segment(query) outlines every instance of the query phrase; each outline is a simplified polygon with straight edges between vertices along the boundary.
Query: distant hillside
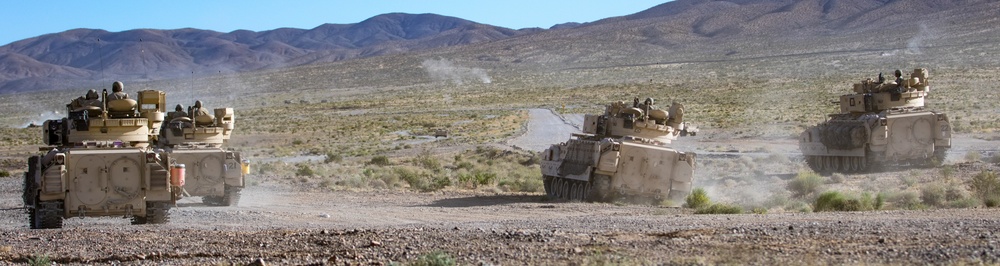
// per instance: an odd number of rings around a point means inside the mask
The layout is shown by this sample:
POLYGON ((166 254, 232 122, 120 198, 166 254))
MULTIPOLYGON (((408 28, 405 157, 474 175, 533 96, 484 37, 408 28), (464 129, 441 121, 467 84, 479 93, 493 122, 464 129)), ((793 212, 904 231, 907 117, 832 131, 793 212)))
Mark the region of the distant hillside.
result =
POLYGON ((0 48, 0 92, 41 89, 70 84, 75 81, 160 79, 194 74, 227 73, 296 66, 392 54, 408 54, 425 58, 444 57, 482 62, 483 67, 514 68, 529 71, 533 69, 579 69, 672 63, 718 62, 736 60, 780 59, 789 55, 838 54, 892 55, 899 52, 917 54, 930 47, 979 47, 968 52, 982 55, 962 57, 960 64, 972 66, 996 64, 990 48, 1000 42, 1000 19, 996 15, 1000 2, 991 0, 927 0, 923 1, 879 0, 675 0, 634 14, 581 24, 569 23, 556 25, 549 29, 507 29, 439 15, 385 14, 354 24, 326 24, 310 30, 283 28, 261 32, 237 31, 226 33, 192 29, 164 30, 136 30, 114 33, 104 31, 80 29, 19 41, 0 48))
POLYGON ((1000 2, 985 0, 937 0, 915 1, 861 0, 676 0, 631 15, 609 18, 564 29, 552 30, 479 45, 462 47, 461 50, 501 61, 540 63, 547 67, 584 68, 676 62, 698 62, 771 57, 800 54, 859 52, 919 52, 921 47, 963 46, 973 44, 980 46, 997 42, 1000 37, 1000 19, 996 15, 1000 2))
POLYGON ((22 40, 0 47, 0 92, 36 90, 71 84, 75 81, 92 82, 97 79, 157 79, 208 73, 229 73, 310 64, 484 42, 521 35, 540 30, 536 29, 515 30, 476 23, 462 19, 431 14, 409 14, 393 13, 376 16, 355 24, 325 24, 312 29, 283 28, 260 32, 241 30, 226 33, 188 28, 173 30, 138 29, 121 32, 87 29, 78 29, 22 40))

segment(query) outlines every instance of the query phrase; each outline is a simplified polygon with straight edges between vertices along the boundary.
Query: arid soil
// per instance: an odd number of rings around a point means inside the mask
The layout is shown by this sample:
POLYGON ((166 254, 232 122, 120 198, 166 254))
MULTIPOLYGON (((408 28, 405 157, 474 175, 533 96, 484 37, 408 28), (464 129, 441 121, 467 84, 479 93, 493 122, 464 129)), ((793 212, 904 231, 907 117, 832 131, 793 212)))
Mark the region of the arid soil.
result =
MULTIPOLYGON (((695 215, 691 209, 625 204, 549 201, 540 194, 523 194, 477 191, 446 191, 419 193, 400 190, 348 191, 327 192, 301 188, 260 177, 246 189, 238 207, 211 207, 201 204, 199 198, 182 198, 170 212, 170 222, 163 225, 131 225, 123 218, 75 218, 66 220, 63 229, 28 230, 28 215, 20 208, 21 177, 0 178, 0 264, 20 264, 46 259, 60 264, 239 265, 261 262, 272 265, 328 264, 339 265, 411 263, 439 251, 462 265, 500 265, 709 264, 813 265, 818 264, 929 264, 1000 263, 1000 210, 979 208, 914 211, 829 212, 821 213, 771 212, 767 214, 695 215)), ((713 147, 742 146, 738 141, 722 142, 697 138, 713 147)), ((785 141, 777 141, 779 148, 791 145, 785 141)), ((934 170, 902 174, 924 174, 934 170)), ((785 152, 784 147, 771 152, 785 152)))
MULTIPOLYGON (((208 207, 195 202, 195 198, 181 200, 171 212, 171 221, 165 225, 128 225, 124 218, 76 218, 67 220, 62 230, 27 230, 27 215, 21 210, 5 210, 0 222, 0 263, 23 263, 45 256, 54 262, 70 264, 114 263, 137 264, 247 264, 259 259, 271 264, 356 264, 410 262, 433 251, 444 251, 462 264, 594 264, 617 262, 629 264, 664 263, 754 263, 758 264, 881 263, 895 264, 969 262, 999 262, 1000 211, 992 209, 965 209, 922 211, 900 211, 718 215, 696 215, 685 209, 648 206, 546 201, 540 195, 483 194, 453 192, 421 193, 372 191, 323 193, 297 192, 289 188, 258 186, 247 190, 239 207, 208 207)), ((4 208, 16 207, 18 185, 16 179, 2 179, 4 208)))

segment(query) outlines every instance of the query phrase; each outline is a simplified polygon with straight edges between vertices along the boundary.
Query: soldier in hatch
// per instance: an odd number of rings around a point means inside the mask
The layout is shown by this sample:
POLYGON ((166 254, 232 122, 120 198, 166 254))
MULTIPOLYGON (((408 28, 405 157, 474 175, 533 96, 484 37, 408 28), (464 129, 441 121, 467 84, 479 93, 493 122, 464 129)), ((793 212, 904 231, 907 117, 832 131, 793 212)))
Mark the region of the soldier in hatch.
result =
POLYGON ((123 83, 120 81, 115 81, 112 86, 112 90, 113 92, 110 96, 111 101, 112 100, 121 99, 128 99, 128 94, 123 92, 123 83))
POLYGON ((186 112, 184 112, 184 108, 181 104, 177 104, 175 108, 175 111, 170 113, 170 117, 168 117, 167 121, 170 121, 177 118, 187 117, 188 116, 186 112))

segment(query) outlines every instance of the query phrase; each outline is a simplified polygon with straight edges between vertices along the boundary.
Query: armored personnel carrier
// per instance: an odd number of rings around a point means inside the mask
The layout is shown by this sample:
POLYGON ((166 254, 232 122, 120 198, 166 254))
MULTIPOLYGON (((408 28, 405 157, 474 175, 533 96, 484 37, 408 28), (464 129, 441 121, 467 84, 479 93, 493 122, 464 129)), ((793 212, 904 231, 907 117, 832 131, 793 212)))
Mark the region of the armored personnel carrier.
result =
POLYGON ((646 200, 667 200, 678 204, 690 193, 696 157, 694 153, 678 151, 666 146, 683 133, 683 105, 675 103, 667 110, 657 108, 650 97, 640 104, 637 97, 630 106, 623 101, 607 105, 604 115, 585 115, 582 134, 573 134, 568 141, 553 145, 542 153, 541 171, 544 179, 544 187, 548 197, 575 200, 608 201, 620 198, 628 198, 646 200))
POLYGON ((224 149, 234 129, 234 120, 235 116, 233 108, 216 108, 211 114, 199 101, 185 113, 180 106, 168 115, 169 120, 162 130, 158 145, 165 150, 167 160, 183 166, 185 174, 185 182, 181 187, 185 196, 201 196, 204 203, 208 205, 225 206, 234 206, 238 204, 241 190, 244 186, 245 176, 249 170, 249 163, 242 159, 240 153, 224 149))
POLYGON ((886 81, 881 74, 876 82, 870 78, 854 85, 854 93, 840 96, 840 113, 830 114, 828 120, 801 133, 799 141, 800 149, 809 167, 816 172, 827 173, 837 172, 844 173, 864 172, 885 165, 925 165, 942 162, 947 150, 951 145, 952 130, 946 114, 925 109, 924 100, 930 91, 929 72, 925 69, 915 69, 907 80, 903 78, 900 70, 895 71, 896 80, 886 81))
POLYGON ((127 94, 121 92, 122 84, 116 81, 113 86, 116 93, 110 99, 106 89, 100 97, 93 89, 85 96, 75 100, 68 105, 68 117, 45 121, 43 125, 44 143, 50 146, 39 149, 48 153, 30 157, 24 182, 23 201, 29 213, 30 227, 34 229, 62 227, 63 219, 73 217, 121 216, 131 217, 134 224, 163 223, 168 222, 168 211, 178 197, 176 186, 182 176, 171 176, 168 170, 170 166, 160 152, 149 146, 150 142, 158 133, 164 117, 165 92, 151 90, 139 91, 137 99, 127 99, 127 94))

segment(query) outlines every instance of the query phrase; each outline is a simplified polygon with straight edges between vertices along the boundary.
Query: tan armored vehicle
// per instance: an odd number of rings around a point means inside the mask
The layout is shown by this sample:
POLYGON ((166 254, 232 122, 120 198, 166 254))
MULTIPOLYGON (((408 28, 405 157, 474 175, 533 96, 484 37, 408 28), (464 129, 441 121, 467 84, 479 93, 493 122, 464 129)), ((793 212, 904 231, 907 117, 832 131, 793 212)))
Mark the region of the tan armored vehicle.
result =
POLYGON ((168 211, 178 197, 176 185, 181 177, 176 175, 172 181, 168 170, 170 166, 160 153, 149 146, 151 139, 158 134, 164 115, 165 93, 153 90, 139 91, 137 99, 128 99, 119 81, 114 83, 115 94, 109 95, 106 89, 100 98, 94 90, 67 105, 69 117, 46 121, 43 125, 44 142, 50 146, 40 149, 48 152, 44 155, 32 156, 28 159, 28 170, 25 174, 23 200, 29 212, 30 228, 61 228, 64 218, 77 217, 118 216, 131 217, 134 224, 165 223, 168 219, 168 211))
POLYGON ((880 75, 877 81, 870 79, 854 84, 854 93, 841 96, 839 101, 841 112, 837 114, 830 114, 828 120, 801 133, 799 142, 800 148, 809 167, 817 172, 824 173, 838 172, 845 173, 862 172, 881 165, 925 165, 942 162, 947 150, 951 145, 951 127, 946 114, 924 109, 924 100, 930 91, 929 80, 929 72, 925 69, 915 69, 907 80, 903 78, 900 70, 895 71, 896 80, 887 81, 880 75))
POLYGON ((621 101, 607 105, 604 115, 585 115, 583 134, 573 134, 568 141, 553 145, 542 153, 541 171, 544 179, 544 187, 549 197, 576 200, 610 201, 621 197, 648 200, 666 200, 678 204, 691 192, 693 171, 695 167, 695 154, 678 151, 666 146, 682 134, 683 108, 681 104, 675 103, 667 110, 660 109, 653 105, 653 99, 648 98, 641 104, 636 98, 631 105, 621 101))
POLYGON ((234 206, 238 204, 241 191, 244 186, 245 176, 249 170, 249 163, 242 159, 240 153, 224 149, 233 132, 235 115, 233 108, 217 108, 210 113, 199 101, 185 113, 179 104, 174 112, 168 114, 169 121, 165 123, 158 145, 166 150, 167 161, 183 166, 185 174, 185 183, 181 186, 185 196, 200 196, 206 205, 234 206))

